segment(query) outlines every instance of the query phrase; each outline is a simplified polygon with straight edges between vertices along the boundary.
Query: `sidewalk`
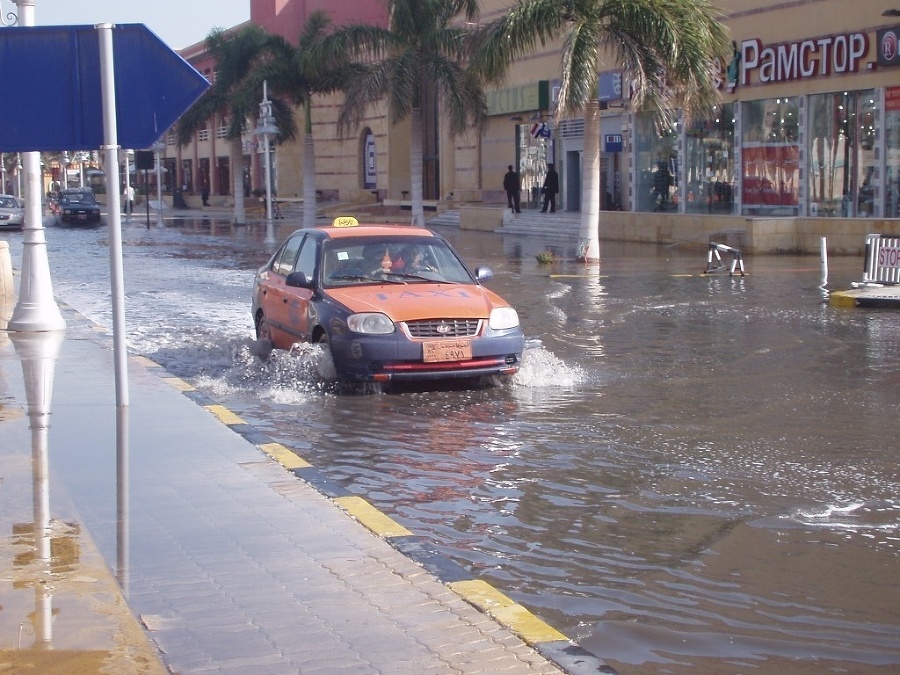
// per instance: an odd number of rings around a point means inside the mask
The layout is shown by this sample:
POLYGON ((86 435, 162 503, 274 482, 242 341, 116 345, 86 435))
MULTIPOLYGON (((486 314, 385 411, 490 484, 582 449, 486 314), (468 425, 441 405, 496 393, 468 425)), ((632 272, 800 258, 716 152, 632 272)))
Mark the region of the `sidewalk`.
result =
POLYGON ((90 658, 117 673, 162 673, 155 651, 171 673, 376 673, 422 675, 430 673, 592 673, 613 671, 524 608, 437 553, 431 545, 331 482, 290 450, 273 442, 232 413, 142 357, 128 357, 129 406, 117 409, 112 337, 63 305, 67 328, 57 344, 51 334, 0 334, 0 464, 2 528, 0 558, 6 580, 12 567, 20 582, 0 585, 0 668, 53 652, 59 657, 90 658), (49 483, 42 483, 41 457, 49 458, 49 483), (39 616, 53 617, 42 631, 39 616))

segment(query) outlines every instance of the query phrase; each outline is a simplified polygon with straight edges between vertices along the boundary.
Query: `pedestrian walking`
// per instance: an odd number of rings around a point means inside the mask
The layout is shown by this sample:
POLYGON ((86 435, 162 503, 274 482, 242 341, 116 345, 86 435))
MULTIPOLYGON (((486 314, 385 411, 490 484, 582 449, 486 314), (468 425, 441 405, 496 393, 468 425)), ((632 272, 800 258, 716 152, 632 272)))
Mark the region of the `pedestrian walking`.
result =
POLYGON ((656 204, 654 211, 666 211, 668 206, 670 188, 673 184, 673 178, 671 173, 668 168, 667 163, 663 161, 659 161, 657 165, 657 169, 653 177, 653 188, 656 204))
POLYGON ((559 191, 559 177, 556 171, 553 163, 547 163, 547 172, 543 184, 544 201, 541 210, 542 213, 546 213, 549 207, 549 212, 553 213, 556 209, 556 196, 559 191))
POLYGON ((125 209, 127 215, 132 215, 133 213, 134 202, 135 192, 133 187, 130 184, 125 187, 124 193, 125 209))
POLYGON ((516 213, 521 213, 520 206, 520 194, 521 190, 520 177, 513 169, 513 165, 508 165, 508 170, 503 179, 503 186, 508 198, 508 206, 516 213))

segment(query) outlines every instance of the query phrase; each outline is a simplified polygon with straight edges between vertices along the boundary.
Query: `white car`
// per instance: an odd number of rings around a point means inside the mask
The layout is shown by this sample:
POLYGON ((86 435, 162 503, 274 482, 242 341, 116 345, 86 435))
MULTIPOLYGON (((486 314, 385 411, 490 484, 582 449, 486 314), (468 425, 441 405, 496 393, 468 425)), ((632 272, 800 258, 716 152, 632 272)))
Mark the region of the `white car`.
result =
POLYGON ((24 222, 24 203, 16 197, 11 195, 0 195, 0 229, 10 229, 21 230, 24 222))

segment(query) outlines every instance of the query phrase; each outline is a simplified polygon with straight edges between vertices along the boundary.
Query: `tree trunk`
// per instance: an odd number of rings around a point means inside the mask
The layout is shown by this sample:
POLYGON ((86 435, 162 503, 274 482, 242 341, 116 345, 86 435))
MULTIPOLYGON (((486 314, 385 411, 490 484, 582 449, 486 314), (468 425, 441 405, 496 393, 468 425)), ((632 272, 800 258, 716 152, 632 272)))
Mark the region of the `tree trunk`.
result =
POLYGON ((599 242, 599 213, 601 189, 600 152, 600 119, 599 100, 593 99, 588 102, 584 112, 584 148, 583 153, 581 217, 577 260, 585 262, 595 262, 599 260, 600 253, 599 242))
POLYGON ((230 160, 232 172, 232 194, 234 201, 234 222, 238 224, 242 224, 246 223, 246 215, 244 194, 243 173, 243 149, 241 137, 238 137, 230 140, 230 160))
POLYGON ((310 102, 308 101, 305 107, 304 138, 304 144, 302 161, 303 177, 303 228, 314 228, 316 221, 316 196, 315 151, 311 120, 310 102))
POLYGON ((421 108, 413 108, 410 117, 410 176, 411 184, 410 188, 412 212, 411 222, 413 226, 424 227, 423 182, 423 137, 421 108))

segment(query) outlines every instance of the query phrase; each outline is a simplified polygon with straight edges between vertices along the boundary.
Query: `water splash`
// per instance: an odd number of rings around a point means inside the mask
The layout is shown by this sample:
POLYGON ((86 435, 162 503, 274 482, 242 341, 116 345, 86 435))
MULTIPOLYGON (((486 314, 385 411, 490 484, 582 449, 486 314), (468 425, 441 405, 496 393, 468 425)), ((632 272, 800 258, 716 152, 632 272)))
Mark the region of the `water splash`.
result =
POLYGON ((524 349, 521 368, 513 379, 514 384, 524 387, 537 388, 571 388, 585 381, 585 371, 580 367, 568 365, 555 355, 545 349, 540 340, 534 339, 527 341, 524 349))

